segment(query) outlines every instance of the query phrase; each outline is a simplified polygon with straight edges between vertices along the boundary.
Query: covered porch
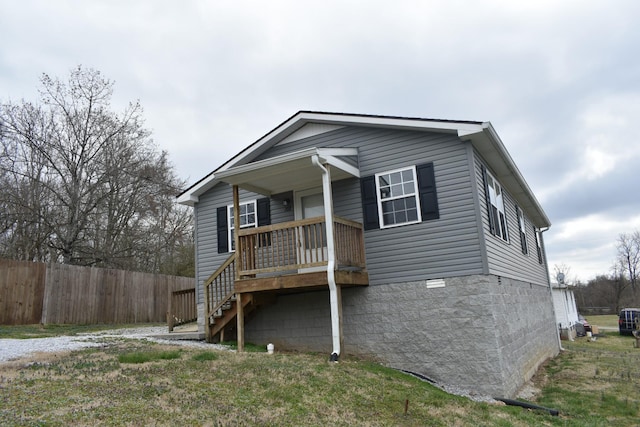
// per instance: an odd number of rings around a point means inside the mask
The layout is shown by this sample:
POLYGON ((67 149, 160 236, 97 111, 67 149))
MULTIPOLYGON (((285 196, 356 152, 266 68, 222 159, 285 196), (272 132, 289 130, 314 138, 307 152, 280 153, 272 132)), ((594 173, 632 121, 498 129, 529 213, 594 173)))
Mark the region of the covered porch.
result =
POLYGON ((229 258, 205 283, 206 334, 209 341, 216 334, 224 335, 225 326, 234 320, 239 352, 244 349, 244 327, 245 315, 263 302, 280 293, 323 289, 329 289, 333 349, 330 357, 337 361, 342 345, 342 308, 341 287, 346 286, 367 286, 369 282, 366 270, 363 231, 362 224, 348 219, 336 217, 333 212, 332 182, 360 176, 357 164, 357 150, 348 148, 332 149, 313 148, 229 168, 216 173, 216 179, 231 185, 233 193, 233 240, 235 251, 229 258), (239 188, 267 196, 289 192, 296 194, 311 194, 309 189, 318 189, 312 202, 307 207, 300 196, 295 199, 295 220, 258 227, 241 228, 239 188))

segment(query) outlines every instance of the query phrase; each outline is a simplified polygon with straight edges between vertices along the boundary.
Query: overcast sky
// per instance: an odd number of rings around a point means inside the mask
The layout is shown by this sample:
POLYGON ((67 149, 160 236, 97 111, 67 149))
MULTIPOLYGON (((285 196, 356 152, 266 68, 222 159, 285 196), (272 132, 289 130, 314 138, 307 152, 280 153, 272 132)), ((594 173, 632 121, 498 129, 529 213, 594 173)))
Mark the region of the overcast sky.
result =
POLYGON ((76 65, 96 69, 115 82, 114 108, 121 111, 128 101, 141 100, 145 119, 159 148, 168 151, 179 175, 191 184, 298 111, 309 110, 481 121, 491 121, 553 223, 545 235, 549 266, 564 263, 571 268, 571 278, 585 280, 609 271, 614 260, 617 235, 640 229, 639 173, 640 141, 636 133, 640 120, 640 0, 524 1, 299 1, 134 1, 66 1, 0 0, 0 101, 36 100, 41 73, 66 79, 76 65))

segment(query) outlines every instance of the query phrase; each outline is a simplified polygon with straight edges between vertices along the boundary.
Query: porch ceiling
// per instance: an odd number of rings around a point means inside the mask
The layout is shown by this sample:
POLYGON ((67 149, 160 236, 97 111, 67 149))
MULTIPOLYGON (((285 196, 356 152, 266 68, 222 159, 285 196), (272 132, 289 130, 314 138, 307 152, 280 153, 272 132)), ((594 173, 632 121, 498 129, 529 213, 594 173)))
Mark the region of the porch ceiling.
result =
POLYGON ((284 192, 310 188, 322 185, 322 170, 312 161, 315 156, 323 166, 329 166, 332 182, 351 177, 359 177, 360 173, 353 159, 357 159, 357 149, 352 148, 327 149, 323 148, 312 148, 241 165, 223 171, 216 174, 217 179, 232 185, 236 185, 247 190, 267 196, 284 192))

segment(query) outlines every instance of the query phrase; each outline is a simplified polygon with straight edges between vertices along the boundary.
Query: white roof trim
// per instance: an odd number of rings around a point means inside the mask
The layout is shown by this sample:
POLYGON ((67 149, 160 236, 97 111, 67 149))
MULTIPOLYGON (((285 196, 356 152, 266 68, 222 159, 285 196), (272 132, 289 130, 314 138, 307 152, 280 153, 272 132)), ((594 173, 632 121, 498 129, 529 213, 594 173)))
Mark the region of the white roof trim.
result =
POLYGON ((320 157, 321 163, 325 163, 338 168, 348 173, 354 177, 360 178, 360 172, 358 168, 338 158, 333 155, 323 157, 322 154, 320 157))
MULTIPOLYGON (((307 158, 316 155, 324 159, 335 159, 336 156, 357 156, 357 149, 353 148, 340 148, 336 149, 316 148, 312 148, 301 150, 275 157, 273 157, 233 167, 217 173, 216 178, 221 181, 227 181, 224 179, 240 174, 259 170, 268 167, 273 166, 292 161, 307 158)), ((346 162, 340 161, 343 164, 348 165, 346 162)), ((359 170, 356 175, 359 176, 359 170)))

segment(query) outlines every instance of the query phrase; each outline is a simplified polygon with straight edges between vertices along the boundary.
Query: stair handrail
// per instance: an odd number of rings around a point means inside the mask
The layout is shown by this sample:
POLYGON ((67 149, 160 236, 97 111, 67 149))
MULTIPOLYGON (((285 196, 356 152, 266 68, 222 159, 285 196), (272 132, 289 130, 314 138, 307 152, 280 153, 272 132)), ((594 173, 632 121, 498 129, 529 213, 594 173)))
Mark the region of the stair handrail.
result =
POLYGON ((235 252, 230 255, 220 267, 204 281, 206 324, 206 329, 209 330, 210 319, 219 308, 226 303, 233 297, 235 288, 234 286, 235 280, 235 266, 236 254, 235 252), (212 285, 216 284, 218 278, 224 274, 226 274, 226 282, 217 286, 219 291, 212 294, 212 285), (218 301, 215 297, 216 294, 222 295, 218 301), (223 291, 222 287, 227 288, 223 291))
POLYGON ((231 292, 224 297, 219 304, 210 311, 209 316, 211 316, 219 310, 226 304, 235 297, 235 292, 231 292))

